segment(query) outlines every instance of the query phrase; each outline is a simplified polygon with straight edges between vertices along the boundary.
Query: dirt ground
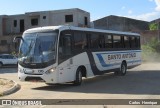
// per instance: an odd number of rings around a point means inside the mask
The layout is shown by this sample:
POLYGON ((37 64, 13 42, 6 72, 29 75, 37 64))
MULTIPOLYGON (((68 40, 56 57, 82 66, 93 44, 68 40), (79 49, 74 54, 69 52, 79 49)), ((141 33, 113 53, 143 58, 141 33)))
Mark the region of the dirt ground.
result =
POLYGON ((14 82, 6 79, 1 79, 0 77, 0 96, 3 96, 3 92, 9 89, 14 86, 14 82))
MULTIPOLYGON (((1 97, 3 99, 160 99, 160 63, 143 63, 142 65, 132 69, 128 70, 128 73, 124 76, 116 76, 112 73, 106 74, 102 76, 98 76, 94 78, 86 79, 83 80, 83 84, 80 86, 73 86, 70 84, 63 84, 59 85, 49 86, 44 83, 21 82, 18 80, 17 73, 17 69, 15 68, 6 68, 0 69, 0 77, 3 78, 11 79, 17 82, 21 85, 21 89, 15 93, 7 96, 1 97)), ((159 108, 160 106, 156 105, 155 106, 149 105, 150 106, 140 105, 142 106, 134 105, 127 106, 123 105, 118 106, 116 105, 110 105, 78 106, 73 106, 75 105, 67 106, 54 106, 48 106, 45 105, 41 106, 36 106, 39 108, 46 108, 51 107, 58 108, 76 108, 74 107, 81 108, 89 107, 98 108, 150 108, 159 108)), ((30 106, 30 108, 34 108, 34 106, 30 106)), ((26 107, 28 106, 23 106, 26 107)))

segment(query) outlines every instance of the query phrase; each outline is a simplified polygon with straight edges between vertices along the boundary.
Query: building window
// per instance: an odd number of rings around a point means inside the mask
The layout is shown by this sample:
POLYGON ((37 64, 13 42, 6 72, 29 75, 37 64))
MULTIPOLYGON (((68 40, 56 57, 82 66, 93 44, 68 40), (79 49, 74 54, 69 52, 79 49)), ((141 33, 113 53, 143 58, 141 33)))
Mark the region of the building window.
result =
POLYGON ((43 19, 46 19, 46 16, 43 16, 43 19))
POLYGON ((65 22, 73 22, 73 15, 65 15, 65 22))
POLYGON ((25 28, 24 21, 24 19, 20 19, 20 31, 21 33, 24 32, 25 28))
POLYGON ((13 22, 14 27, 17 27, 17 20, 14 20, 14 24, 13 22))
POLYGON ((34 18, 32 19, 31 20, 31 25, 33 26, 37 26, 38 24, 38 18, 34 18))
POLYGON ((86 17, 84 17, 84 21, 86 26, 88 25, 88 18, 86 17))
POLYGON ((6 45, 7 44, 7 40, 1 40, 1 45, 6 45))

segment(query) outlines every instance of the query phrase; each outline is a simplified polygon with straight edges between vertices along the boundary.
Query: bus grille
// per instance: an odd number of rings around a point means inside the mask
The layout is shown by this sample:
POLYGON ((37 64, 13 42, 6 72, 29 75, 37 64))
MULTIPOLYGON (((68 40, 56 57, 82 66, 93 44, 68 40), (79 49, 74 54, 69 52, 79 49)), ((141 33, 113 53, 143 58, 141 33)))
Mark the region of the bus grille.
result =
POLYGON ((40 82, 45 82, 42 78, 38 77, 27 77, 26 76, 25 81, 27 81, 40 82))
POLYGON ((26 73, 24 74, 33 75, 42 75, 44 74, 36 73, 32 74, 34 73, 26 73))

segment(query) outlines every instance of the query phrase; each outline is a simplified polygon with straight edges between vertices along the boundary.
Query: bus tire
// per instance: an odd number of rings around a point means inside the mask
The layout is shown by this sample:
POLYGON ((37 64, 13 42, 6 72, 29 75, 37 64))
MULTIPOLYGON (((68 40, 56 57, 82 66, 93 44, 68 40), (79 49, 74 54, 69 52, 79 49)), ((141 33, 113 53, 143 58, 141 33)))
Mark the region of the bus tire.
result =
POLYGON ((127 64, 124 62, 122 62, 121 67, 119 73, 120 76, 124 76, 126 74, 127 70, 127 64))
POLYGON ((82 73, 81 68, 78 68, 76 72, 76 77, 74 83, 75 86, 81 85, 82 81, 82 73))

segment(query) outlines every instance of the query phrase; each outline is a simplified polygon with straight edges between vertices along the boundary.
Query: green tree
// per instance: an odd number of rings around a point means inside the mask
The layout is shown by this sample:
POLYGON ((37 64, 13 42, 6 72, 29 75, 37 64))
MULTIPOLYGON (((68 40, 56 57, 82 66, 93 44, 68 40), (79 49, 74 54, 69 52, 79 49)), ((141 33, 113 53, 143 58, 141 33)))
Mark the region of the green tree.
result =
POLYGON ((158 24, 156 23, 151 23, 149 26, 150 30, 158 30, 158 24))

